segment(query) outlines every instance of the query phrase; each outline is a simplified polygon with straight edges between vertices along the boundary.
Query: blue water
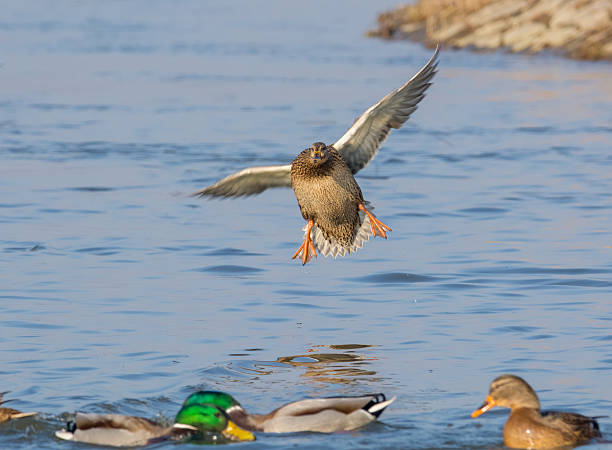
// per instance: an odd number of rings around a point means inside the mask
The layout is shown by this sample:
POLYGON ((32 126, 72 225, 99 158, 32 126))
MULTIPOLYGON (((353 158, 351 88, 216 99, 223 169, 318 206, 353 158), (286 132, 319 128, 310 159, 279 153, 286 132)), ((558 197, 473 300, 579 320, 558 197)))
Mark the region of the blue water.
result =
MULTIPOLYGON (((187 394, 200 387, 232 392, 249 411, 266 412, 285 402, 306 397, 382 392, 399 397, 375 425, 351 433, 262 435, 248 448, 489 448, 502 446, 501 429, 508 412, 497 409, 475 420, 468 415, 485 399, 491 379, 506 371, 525 377, 539 393, 543 407, 612 416, 612 68, 609 64, 577 62, 550 55, 535 56, 443 50, 433 86, 406 126, 392 133, 375 159, 357 177, 366 198, 376 206, 377 215, 394 229, 387 240, 373 239, 356 254, 336 260, 319 257, 304 267, 290 258, 301 242, 303 221, 291 189, 272 190, 255 197, 224 201, 196 199, 188 194, 248 165, 285 164, 314 141, 335 142, 361 112, 412 76, 433 52, 415 43, 366 39, 363 32, 375 25, 376 14, 395 5, 395 1, 280 2, 72 2, 3 2, 0 31, 0 391, 10 390, 11 407, 42 412, 39 417, 0 424, 0 448, 80 448, 52 437, 72 411, 116 412, 170 420, 187 394)), ((600 419, 605 439, 612 439, 612 418, 600 419)))

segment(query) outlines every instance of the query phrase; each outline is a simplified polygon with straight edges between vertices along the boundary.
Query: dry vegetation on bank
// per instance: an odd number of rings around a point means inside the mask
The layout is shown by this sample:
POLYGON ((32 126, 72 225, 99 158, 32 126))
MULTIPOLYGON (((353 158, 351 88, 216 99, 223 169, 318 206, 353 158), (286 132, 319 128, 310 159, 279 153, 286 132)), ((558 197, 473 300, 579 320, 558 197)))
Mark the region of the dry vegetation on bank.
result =
POLYGON ((401 6, 394 10, 380 14, 378 18, 378 29, 369 31, 368 35, 389 39, 404 38, 419 40, 431 45, 437 42, 458 48, 471 47, 478 49, 488 49, 507 48, 515 52, 528 52, 535 53, 545 49, 558 50, 571 58, 594 60, 604 59, 612 61, 612 0, 419 0, 413 4, 401 6))

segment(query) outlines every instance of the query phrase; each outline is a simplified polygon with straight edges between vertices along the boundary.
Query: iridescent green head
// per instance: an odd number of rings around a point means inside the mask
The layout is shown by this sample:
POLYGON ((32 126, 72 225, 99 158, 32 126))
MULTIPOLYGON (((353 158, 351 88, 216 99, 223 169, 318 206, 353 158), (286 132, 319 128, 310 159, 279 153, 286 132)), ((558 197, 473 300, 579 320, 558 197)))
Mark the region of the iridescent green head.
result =
POLYGON ((230 395, 226 393, 218 391, 199 391, 190 395, 183 404, 183 407, 191 405, 205 404, 204 403, 216 405, 224 411, 226 411, 233 406, 240 406, 240 404, 230 395))
POLYGON ((208 433, 216 433, 222 435, 231 440, 255 440, 253 434, 236 426, 220 408, 212 404, 197 404, 182 407, 175 419, 175 426, 186 425, 197 428, 199 432, 208 433))

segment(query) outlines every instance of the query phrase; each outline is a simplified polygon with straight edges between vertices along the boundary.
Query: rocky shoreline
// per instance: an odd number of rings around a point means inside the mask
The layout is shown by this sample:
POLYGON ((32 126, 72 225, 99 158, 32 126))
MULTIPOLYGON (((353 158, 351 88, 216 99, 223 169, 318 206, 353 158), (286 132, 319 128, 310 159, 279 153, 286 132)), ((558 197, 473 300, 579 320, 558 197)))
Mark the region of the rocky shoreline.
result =
POLYGON ((418 0, 413 4, 400 6, 396 9, 379 15, 377 30, 367 31, 369 36, 391 39, 406 38, 424 42, 430 46, 436 43, 458 48, 466 47, 484 50, 504 48, 514 52, 536 53, 546 49, 554 50, 574 59, 595 60, 612 60, 612 0, 418 0))

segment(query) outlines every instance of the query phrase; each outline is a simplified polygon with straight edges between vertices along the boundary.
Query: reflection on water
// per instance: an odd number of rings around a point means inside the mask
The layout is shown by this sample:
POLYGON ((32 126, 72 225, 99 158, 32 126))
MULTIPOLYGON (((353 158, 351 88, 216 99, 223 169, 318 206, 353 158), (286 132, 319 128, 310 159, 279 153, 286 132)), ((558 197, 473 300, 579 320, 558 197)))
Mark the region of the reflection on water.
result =
POLYGON ((277 362, 288 364, 293 367, 302 369, 302 377, 312 378, 317 382, 344 384, 356 383, 365 380, 372 382, 380 381, 381 377, 375 377, 376 373, 370 365, 370 361, 375 361, 377 357, 368 357, 351 350, 375 347, 371 345, 345 344, 347 345, 315 345, 308 349, 306 354, 282 357, 277 358, 277 362), (323 347, 335 350, 347 350, 347 352, 339 353, 323 353, 316 350, 323 347))

